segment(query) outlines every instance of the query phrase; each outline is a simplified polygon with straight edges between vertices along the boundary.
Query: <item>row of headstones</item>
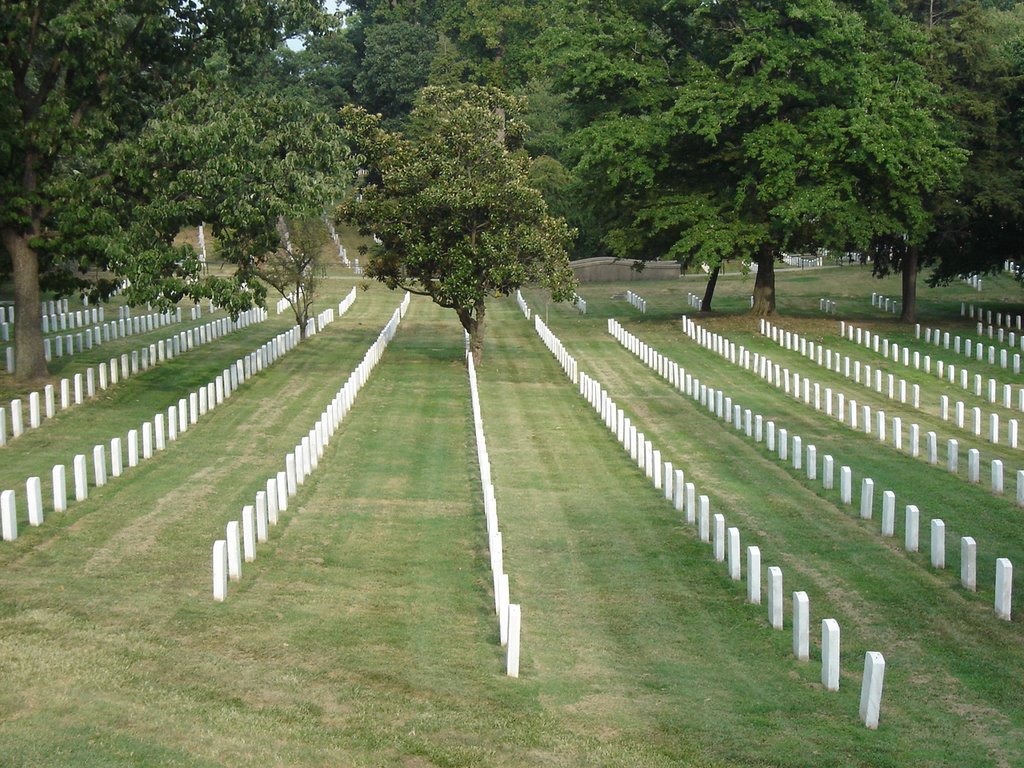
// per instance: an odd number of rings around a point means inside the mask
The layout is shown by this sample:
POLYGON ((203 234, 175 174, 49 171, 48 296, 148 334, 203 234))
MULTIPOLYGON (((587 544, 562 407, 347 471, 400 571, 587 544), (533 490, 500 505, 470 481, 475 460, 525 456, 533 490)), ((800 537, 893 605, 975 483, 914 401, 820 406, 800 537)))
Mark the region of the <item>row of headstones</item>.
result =
MULTIPOLYGON (((167 442, 173 442, 201 417, 225 401, 242 383, 273 363, 297 345, 299 336, 297 327, 279 335, 253 352, 238 360, 207 384, 179 399, 177 405, 168 407, 166 415, 160 412, 142 426, 140 447, 140 430, 130 430, 126 441, 128 468, 135 468, 141 459, 151 459, 155 451, 165 450, 167 442)), ((124 456, 121 437, 110 440, 110 462, 108 471, 106 444, 94 446, 92 454, 94 487, 105 486, 109 477, 121 477, 124 467, 124 456)), ((30 477, 26 484, 29 525, 34 526, 42 525, 43 519, 40 477, 30 477)), ((67 507, 66 473, 65 464, 52 467, 53 512, 65 512, 67 507)), ((89 480, 85 454, 78 454, 72 461, 75 501, 88 499, 89 480)), ((10 503, 3 517, 3 540, 17 539, 17 515, 14 490, 6 490, 10 503)))
MULTIPOLYGON (((840 327, 841 335, 859 344, 863 342, 864 346, 878 352, 880 343, 883 356, 888 357, 889 340, 841 320, 840 327)), ((998 391, 1002 390, 1004 407, 1012 409, 1012 387, 1008 384, 1000 385, 997 380, 990 378, 988 382, 989 402, 998 403, 998 391)), ((952 385, 957 385, 956 366, 937 359, 934 374, 952 385)), ((959 368, 959 386, 963 389, 970 391, 971 376, 967 368, 959 368)), ((973 378, 974 394, 979 397, 983 397, 983 380, 981 374, 975 374, 973 378)), ((932 357, 926 354, 923 359, 923 370, 927 373, 932 374, 932 357)), ((1018 393, 1018 410, 1024 411, 1024 388, 1019 388, 1018 393)), ((922 369, 920 353, 915 351, 913 359, 915 369, 922 369)), ((903 347, 903 366, 909 366, 908 349, 903 347)), ((1015 355, 1014 364, 1014 373, 1019 373, 1020 365, 1019 355, 1015 355)), ((959 337, 956 337, 954 346, 959 354, 959 337)), ((947 334, 943 341, 948 349, 949 338, 947 334)), ((1006 362, 1004 349, 1001 362, 1006 362)), ((893 357, 894 362, 898 362, 895 351, 893 357)), ((898 350, 898 344, 892 343, 893 348, 898 350)), ((994 365, 994 356, 989 356, 994 365)), ((937 338, 937 330, 932 338, 937 338)), ((971 341, 967 339, 966 344, 970 345, 971 341)))
POLYGON ((1021 350, 1024 350, 1024 336, 1019 336, 1014 331, 981 322, 977 322, 976 327, 976 335, 984 338, 987 334, 987 338, 1008 346, 1012 348, 1018 346, 1018 341, 1021 350))
POLYGON ((574 293, 573 300, 573 304, 579 312, 581 314, 586 314, 587 309, 587 305, 585 299, 578 295, 574 293))
POLYGON ((314 317, 308 319, 306 325, 306 336, 312 336, 319 332, 335 319, 335 313, 333 308, 328 308, 318 313, 314 317))
MULTIPOLYGON (((833 407, 832 389, 824 388, 825 414, 856 430, 863 428, 865 434, 871 435, 874 424, 879 441, 886 442, 886 413, 877 410, 873 421, 870 405, 862 404, 859 411, 856 400, 847 397, 844 393, 837 393, 835 411, 833 407)), ((714 334, 684 317, 683 331, 701 346, 723 354, 720 350, 729 348, 732 343, 719 334, 714 334)), ((821 385, 803 378, 803 403, 811 406, 813 389, 813 408, 821 412, 821 385)), ((980 484, 980 451, 971 448, 968 454, 968 482, 980 484)), ((1002 460, 993 460, 991 464, 992 491, 1001 495, 1004 491, 1002 460)), ((779 387, 779 372, 771 377, 771 369, 765 366, 758 367, 756 355, 753 368, 733 359, 734 364, 749 368, 769 383, 779 387)), ((915 423, 910 425, 908 452, 914 459, 920 455, 920 426, 915 423)), ((892 417, 893 448, 904 451, 902 421, 901 417, 892 417)), ((947 442, 949 472, 956 474, 958 470, 958 441, 950 438, 947 442)), ((937 464, 937 436, 933 431, 926 434, 927 460, 932 465, 937 464)), ((1018 471, 1018 503, 1024 506, 1024 472, 1018 471)), ((800 376, 794 373, 793 397, 801 400, 800 376)), ((914 385, 914 408, 919 407, 919 389, 914 385)), ((1016 443, 1016 421, 1011 421, 1011 439, 1016 443)), ((989 426, 995 430, 992 434, 998 439, 998 417, 989 426)), ((784 369, 782 384, 788 385, 784 369)), ((792 393, 787 385, 783 387, 786 394, 792 393)), ((892 385, 890 374, 890 393, 892 385)), ((762 328, 766 321, 762 320, 762 328)))
POLYGON ((960 315, 972 319, 982 319, 983 315, 986 323, 990 325, 1005 325, 1008 329, 1015 323, 1017 331, 1024 330, 1024 316, 1018 314, 1013 316, 1008 312, 1004 313, 997 310, 993 315, 993 310, 961 302, 960 315))
MULTIPOLYGON (((227 522, 225 538, 214 542, 212 550, 212 592, 214 601, 223 602, 227 597, 229 580, 240 581, 242 562, 255 562, 257 543, 269 541, 269 525, 276 525, 279 513, 288 509, 288 498, 296 496, 298 487, 317 468, 326 448, 341 422, 351 409, 356 397, 383 355, 408 307, 410 294, 406 293, 402 301, 374 342, 308 433, 285 457, 284 469, 266 480, 265 490, 257 491, 254 505, 244 505, 240 519, 227 522)), ((297 326, 292 332, 297 342, 299 336, 297 326)))
POLYGON ((522 295, 521 290, 517 288, 516 293, 516 299, 518 307, 528 321, 532 319, 532 311, 522 295))
POLYGON ((299 298, 301 295, 301 288, 291 292, 277 301, 276 306, 276 314, 280 314, 289 309, 289 307, 298 302, 299 298))
MULTIPOLYGON (((998 413, 989 413, 988 418, 988 441, 996 445, 1000 443, 1000 418, 998 413)), ((1007 445, 1012 448, 1017 448, 1019 427, 1017 420, 1011 418, 1007 423, 1007 445)), ((972 432, 977 437, 982 437, 983 421, 983 414, 980 407, 971 408, 972 416, 972 432)), ((959 429, 966 429, 965 420, 966 407, 964 401, 956 401, 954 405, 954 422, 959 429)), ((950 420, 950 398, 946 395, 940 395, 940 414, 944 422, 950 420)))
POLYGON ((872 306, 883 310, 890 313, 897 314, 900 312, 901 303, 899 299, 892 298, 873 292, 871 300, 872 306))
POLYGON ((823 256, 820 255, 812 257, 792 254, 783 254, 783 261, 791 266, 802 268, 811 267, 821 267, 823 264, 823 256))
MULTIPOLYGON (((994 343, 987 346, 980 342, 974 342, 970 339, 965 339, 962 346, 960 335, 953 338, 955 354, 962 354, 969 359, 974 359, 981 363, 985 361, 985 353, 987 349, 987 361, 989 365, 998 365, 1004 370, 1010 367, 1009 350, 997 347, 994 343)), ((926 344, 932 344, 937 347, 940 342, 940 329, 924 328, 924 339, 926 344)), ((1019 353, 1015 353, 1012 359, 1012 366, 1014 373, 1019 374, 1021 370, 1021 357, 1019 353)), ((919 323, 915 327, 916 338, 921 339, 921 327, 919 323)), ((948 331, 945 335, 945 349, 949 350, 949 336, 948 331)), ((1003 329, 999 328, 999 342, 1002 343, 1004 336, 1003 329)), ((1011 332, 1009 336, 1011 346, 1016 340, 1015 335, 1011 332)), ((1021 337, 1021 348, 1024 349, 1024 337, 1021 337)), ((978 328, 978 335, 983 335, 979 323, 978 328)))
POLYGON ((332 240, 338 248, 338 254, 341 264, 346 267, 350 266, 345 247, 341 244, 339 235, 337 233, 333 224, 325 214, 323 218, 330 236, 332 240))
POLYGON ((543 321, 540 316, 534 314, 534 325, 536 331, 549 350, 555 357, 566 374, 575 386, 578 381, 578 364, 574 357, 567 351, 562 343, 543 321))
MULTIPOLYGON (((85 398, 94 398, 97 384, 102 391, 117 384, 120 380, 147 370, 158 363, 170 360, 189 350, 220 338, 227 334, 267 319, 265 310, 255 308, 240 314, 236 320, 221 318, 134 351, 87 369, 84 374, 75 374, 71 379, 63 378, 60 383, 61 410, 83 403, 85 398), (75 397, 72 402, 72 384, 75 397)), ((27 429, 33 429, 41 426, 43 414, 48 419, 55 415, 55 390, 53 385, 45 385, 42 395, 37 391, 29 394, 27 429)), ((12 438, 20 437, 26 429, 22 399, 13 399, 10 404, 10 433, 12 438)), ((0 408, 0 446, 5 445, 8 439, 7 408, 0 408)))
MULTIPOLYGON (((694 484, 686 482, 684 471, 662 460, 662 456, 636 427, 599 383, 585 374, 580 374, 580 391, 600 415, 605 424, 657 490, 662 490, 665 498, 672 500, 675 509, 683 513, 687 523, 697 525, 699 540, 712 543, 714 559, 718 562, 727 561, 730 579, 741 581, 740 530, 734 527, 727 528, 724 514, 711 515, 709 497, 698 495, 694 484)), ((680 366, 654 350, 625 329, 615 319, 609 319, 608 330, 620 343, 688 396, 703 397, 707 406, 709 390, 680 366)), ((860 717, 870 729, 877 727, 881 696, 884 661, 880 653, 872 652, 868 656, 863 682, 860 717)), ((838 622, 827 618, 822 624, 822 684, 831 692, 839 689, 840 634, 838 622)), ((809 659, 810 602, 805 592, 793 592, 793 653, 800 661, 809 659)), ((781 567, 768 567, 768 621, 774 629, 783 630, 783 584, 781 567)), ((761 604, 761 557, 759 547, 748 546, 746 550, 747 566, 747 600, 752 604, 761 604)))
POLYGON ((837 302, 826 298, 819 298, 819 310, 827 314, 837 314, 837 302))
MULTIPOLYGON (((907 404, 908 383, 904 378, 897 379, 894 374, 884 374, 880 367, 873 368, 867 364, 823 347, 797 333, 785 330, 762 318, 759 324, 759 331, 785 349, 795 352, 830 371, 841 374, 859 384, 891 400, 907 404)), ((911 405, 917 410, 920 406, 920 385, 910 385, 911 405)), ((915 356, 915 362, 920 363, 919 358, 915 356)), ((894 351, 898 356, 898 348, 894 351)), ((904 354, 909 352, 904 348, 904 354)))
MULTIPOLYGON (((746 436, 758 443, 764 442, 769 452, 778 454, 780 461, 792 461, 794 470, 801 470, 805 462, 805 448, 799 435, 792 436, 792 452, 787 429, 777 428, 775 423, 745 409, 720 390, 711 389, 693 379, 679 366, 658 353, 620 327, 614 330, 610 330, 623 344, 687 395, 692 397, 717 417, 738 430, 745 429, 746 436)), ((1000 557, 997 561, 995 609, 998 618, 1010 620, 1012 577, 1012 565, 1008 559, 1000 557)), ((973 538, 965 536, 961 551, 967 555, 962 562, 962 581, 965 588, 976 591, 976 546, 973 538)), ((932 541, 931 548, 932 566, 938 569, 945 568, 945 523, 937 519, 931 521, 932 541)), ((919 527, 919 509, 914 505, 906 505, 905 544, 907 551, 918 551, 919 527)), ((894 536, 895 516, 895 493, 885 490, 883 497, 881 534, 887 537, 894 536)), ((861 484, 860 514, 863 519, 872 519, 874 482, 866 477, 861 484)), ((843 465, 839 470, 840 502, 852 505, 852 468, 843 465)), ((822 461, 821 479, 824 490, 834 490, 836 459, 827 454, 822 461)), ((817 480, 817 448, 809 444, 806 448, 806 471, 808 480, 817 480)), ((950 467, 956 472, 956 440, 950 442, 950 467)), ((935 463, 935 444, 934 433, 929 432, 929 456, 931 463, 935 463)), ((976 476, 980 459, 977 451, 972 451, 970 458, 976 476)), ((1018 474, 1018 488, 1024 488, 1024 471, 1018 474)))
POLYGON ((687 296, 687 302, 688 306, 699 311, 701 307, 702 303, 702 297, 698 295, 688 291, 687 296))
POLYGON ((982 277, 978 274, 967 276, 962 278, 963 281, 980 292, 982 289, 982 277))
POLYGON ((41 327, 43 333, 55 332, 82 328, 90 324, 97 324, 105 322, 105 309, 102 305, 90 309, 78 310, 71 312, 52 313, 48 314, 44 312, 41 316, 41 327))
POLYGON ((627 290, 625 295, 628 302, 631 305, 642 313, 646 314, 646 300, 631 290, 627 290))
POLYGON ((83 333, 43 338, 44 354, 47 361, 64 356, 82 352, 110 341, 156 330, 181 320, 181 310, 179 307, 175 313, 156 313, 113 321, 87 329, 83 333))
POLYGON ((493 589, 495 611, 498 619, 499 643, 506 648, 506 674, 511 677, 519 677, 521 632, 521 604, 511 602, 509 575, 504 571, 503 538, 498 523, 496 499, 483 424, 476 370, 469 346, 469 337, 467 333, 466 340, 466 354, 478 465, 480 470, 493 589))

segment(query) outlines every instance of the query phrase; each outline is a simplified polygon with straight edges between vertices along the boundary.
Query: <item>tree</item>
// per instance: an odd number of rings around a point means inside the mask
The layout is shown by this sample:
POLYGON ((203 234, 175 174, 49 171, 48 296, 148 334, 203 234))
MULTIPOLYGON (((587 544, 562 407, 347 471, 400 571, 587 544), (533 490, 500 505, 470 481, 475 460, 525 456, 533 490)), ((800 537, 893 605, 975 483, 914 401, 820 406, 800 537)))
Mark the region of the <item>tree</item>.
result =
POLYGON ((217 49, 227 51, 235 64, 258 52, 269 50, 286 37, 321 21, 316 0, 210 0, 199 4, 190 0, 95 0, 59 3, 24 0, 0 4, 0 245, 12 270, 17 322, 15 326, 16 376, 24 380, 46 376, 39 307, 41 284, 63 293, 91 290, 100 295, 111 290, 114 282, 93 284, 84 274, 90 266, 107 267, 107 244, 119 235, 118 222, 103 206, 95 207, 91 188, 104 171, 98 160, 109 144, 133 135, 156 107, 192 84, 190 73, 217 49))
POLYGON ((956 173, 962 157, 943 136, 932 111, 935 96, 918 61, 923 43, 907 20, 896 17, 885 4, 847 4, 825 0, 796 0, 786 4, 727 1, 715 3, 639 4, 602 13, 588 7, 547 38, 553 74, 589 119, 574 137, 575 172, 610 212, 605 241, 616 256, 636 259, 667 258, 714 268, 733 258, 756 268, 753 313, 768 314, 775 310, 774 264, 786 250, 866 248, 876 235, 905 234, 917 243, 928 229, 924 198, 956 173))
MULTIPOLYGON (((234 313, 262 301, 266 291, 259 277, 277 288, 291 258, 304 265, 315 243, 314 231, 305 224, 342 198, 354 175, 349 151, 336 119, 296 94, 240 93, 227 84, 208 83, 165 105, 134 140, 116 146, 102 192, 119 215, 124 235, 110 255, 112 268, 130 279, 129 299, 134 302, 175 301, 184 296, 209 298, 234 313), (236 268, 230 278, 199 275, 199 263, 191 246, 174 243, 175 235, 183 228, 205 222, 216 238, 219 257, 236 268), (282 253, 281 221, 299 222, 298 249, 287 259, 282 253)), ((303 300, 312 301, 313 285, 309 284, 303 300)))
POLYGON ((324 221, 318 218, 307 218, 286 223, 282 217, 278 226, 280 242, 276 250, 264 258, 256 270, 259 278, 277 290, 291 307, 299 328, 300 338, 305 338, 317 288, 323 267, 322 251, 329 239, 324 221))
POLYGON ((496 89, 474 86, 447 88, 431 86, 422 90, 405 135, 383 130, 380 117, 355 108, 342 109, 342 117, 368 172, 366 184, 339 208, 338 217, 354 223, 364 235, 376 234, 381 246, 371 252, 366 272, 391 288, 400 288, 431 297, 435 303, 454 310, 468 334, 474 361, 481 359, 487 297, 508 295, 529 281, 538 281, 550 289, 556 301, 572 297, 574 283, 566 252, 572 235, 562 220, 550 216, 540 193, 528 185, 529 161, 525 154, 509 148, 521 139, 524 126, 518 117, 519 103, 496 89))

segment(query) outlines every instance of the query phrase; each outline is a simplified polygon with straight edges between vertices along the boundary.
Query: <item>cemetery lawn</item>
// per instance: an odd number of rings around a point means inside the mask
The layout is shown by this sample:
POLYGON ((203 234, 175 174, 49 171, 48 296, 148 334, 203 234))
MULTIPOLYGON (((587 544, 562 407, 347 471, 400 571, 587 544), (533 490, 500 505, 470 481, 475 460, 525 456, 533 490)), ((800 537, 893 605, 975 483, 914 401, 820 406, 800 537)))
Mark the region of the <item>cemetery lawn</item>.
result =
MULTIPOLYGON (((678 284, 582 285, 589 315, 526 296, 588 373, 597 378, 663 453, 762 554, 762 565, 783 567, 786 631, 771 631, 764 606, 746 605, 744 588, 634 466, 566 377, 512 300, 492 301, 479 382, 511 595, 523 608, 521 678, 507 679, 494 609, 461 331, 452 313, 415 298, 401 327, 314 471, 220 605, 210 598, 210 548, 311 427, 381 330, 402 297, 374 285, 341 318, 258 375, 161 453, 58 515, 49 511, 49 467, 136 427, 287 326, 284 314, 126 381, 97 401, 72 409, 0 449, 0 487, 18 491, 20 538, 0 545, 0 766, 907 766, 1024 765, 1024 644, 1021 621, 999 622, 992 612, 994 558, 1009 557, 1024 572, 1024 551, 1012 477, 1024 460, 953 430, 936 415, 940 380, 920 374, 923 410, 901 415, 961 441, 960 478, 841 426, 686 340, 678 329, 686 290, 703 291, 703 282, 689 277, 678 284), (678 393, 606 333, 608 316, 733 398, 812 443, 854 469, 856 499, 862 475, 875 478, 875 518, 871 521, 678 393), (879 731, 866 730, 856 717, 866 650, 882 651, 888 662, 879 731), (1008 494, 1002 498, 964 481, 967 446, 1006 458, 1008 494), (827 693, 820 684, 820 620, 835 617, 843 630, 841 691, 827 693), (788 595, 806 590, 811 606, 811 660, 793 659, 788 595), (959 588, 959 535, 978 539, 978 594, 959 588), (31 473, 43 477, 45 523, 29 529, 24 515, 24 481, 31 473), (947 521, 947 570, 928 566, 927 520, 947 521), (902 552, 903 506, 921 507, 921 553, 902 552), (877 534, 883 488, 897 493, 897 538, 877 534), (649 300, 646 317, 616 298, 628 286, 649 300)), ((820 339, 838 336, 838 323, 816 312, 818 296, 838 298, 842 315, 907 336, 867 302, 872 290, 897 295, 896 281, 873 281, 857 268, 780 275, 781 323, 820 339)), ((699 321, 775 358, 785 356, 744 317, 715 316, 699 321)), ((739 312, 753 279, 725 276, 715 305, 739 312)), ((874 404, 867 391, 791 355, 789 365, 874 404)), ((954 287, 922 295, 924 312, 952 311, 968 291, 954 287)), ((324 308, 359 283, 334 274, 324 286, 324 308)))

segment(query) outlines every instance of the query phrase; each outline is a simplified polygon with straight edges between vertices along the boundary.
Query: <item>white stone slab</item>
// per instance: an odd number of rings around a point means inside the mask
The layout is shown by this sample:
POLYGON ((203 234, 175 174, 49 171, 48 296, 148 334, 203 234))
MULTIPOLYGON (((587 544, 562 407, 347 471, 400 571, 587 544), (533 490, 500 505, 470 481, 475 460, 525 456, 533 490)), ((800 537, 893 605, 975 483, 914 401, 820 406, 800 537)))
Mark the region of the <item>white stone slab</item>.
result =
POLYGON ((13 490, 3 490, 0 494, 0 532, 4 541, 13 541, 17 539, 18 534, 16 502, 15 494, 13 490))
POLYGON ((67 505, 66 477, 66 470, 64 465, 54 465, 52 472, 53 506, 55 512, 62 512, 66 511, 67 505))
POLYGON ((996 562, 995 595, 995 611, 998 618, 1011 621, 1012 595, 1012 562, 1006 558, 998 558, 996 562))
POLYGON ((761 604, 761 560, 759 547, 755 546, 749 546, 746 548, 747 558, 747 599, 749 603, 757 605, 761 604))
POLYGON ((767 568, 768 578, 768 586, 767 605, 769 622, 773 629, 783 630, 783 576, 781 568, 773 565, 767 568))
POLYGON ((891 491, 887 490, 883 492, 882 519, 881 535, 888 537, 894 536, 895 516, 895 494, 891 491))
POLYGON ((867 728, 875 730, 878 726, 884 678, 885 662, 883 655, 878 652, 870 651, 866 653, 859 712, 860 718, 867 728))
POLYGON ((520 670, 521 611, 520 604, 508 604, 508 642, 506 656, 506 675, 518 679, 520 670))
POLYGON ((976 543, 973 537, 966 536, 961 538, 961 583, 964 589, 973 592, 977 590, 977 548, 976 543))
POLYGON ((919 549, 919 522, 920 516, 918 507, 915 505, 907 505, 905 508, 905 550, 909 552, 917 552, 919 549))
POLYGON ((73 461, 75 496, 77 502, 87 499, 88 495, 87 470, 85 455, 79 454, 74 457, 73 461))
POLYGON ((242 512, 242 534, 244 558, 245 562, 253 562, 256 557, 256 546, 255 511, 253 505, 244 505, 242 512))
POLYGON ((931 563, 933 568, 940 569, 945 569, 945 527, 944 522, 940 519, 931 519, 931 563))
POLYGON ((835 619, 829 618, 822 621, 821 645, 822 649, 822 684, 828 691, 838 691, 840 683, 840 628, 838 623, 835 619))
POLYGON ((227 557, 227 546, 225 540, 218 540, 213 544, 212 561, 213 597, 215 601, 221 602, 225 601, 227 593, 228 572, 227 557))
POLYGON ((730 578, 735 581, 741 580, 741 559, 740 536, 738 528, 734 527, 729 527, 726 533, 728 560, 728 567, 730 578))
POLYGON ((792 594, 793 610, 793 653, 797 659, 805 661, 809 658, 809 621, 810 617, 809 600, 806 592, 798 591, 792 594))
POLYGON ((242 566, 241 547, 240 543, 239 522, 235 520, 227 522, 226 531, 227 565, 228 569, 228 575, 231 580, 237 581, 241 580, 242 566))

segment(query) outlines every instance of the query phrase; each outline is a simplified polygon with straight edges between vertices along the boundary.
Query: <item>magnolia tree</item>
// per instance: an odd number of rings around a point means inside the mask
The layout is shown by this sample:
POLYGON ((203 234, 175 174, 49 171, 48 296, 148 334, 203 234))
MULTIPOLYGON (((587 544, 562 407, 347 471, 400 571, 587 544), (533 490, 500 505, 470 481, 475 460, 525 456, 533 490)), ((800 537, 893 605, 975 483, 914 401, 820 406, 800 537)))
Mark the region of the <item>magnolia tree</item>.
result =
POLYGON ((474 360, 479 362, 482 352, 487 297, 508 295, 527 283, 537 282, 550 290, 555 301, 571 298, 575 284, 566 253, 572 236, 564 221, 550 215, 540 193, 528 184, 530 158, 516 149, 525 129, 519 117, 521 103, 496 89, 473 86, 423 88, 404 135, 382 129, 381 118, 354 107, 343 108, 342 119, 366 170, 366 183, 340 206, 338 216, 355 224, 363 235, 375 235, 380 244, 369 252, 367 273, 388 286, 431 297, 438 305, 453 309, 468 334, 474 360))

